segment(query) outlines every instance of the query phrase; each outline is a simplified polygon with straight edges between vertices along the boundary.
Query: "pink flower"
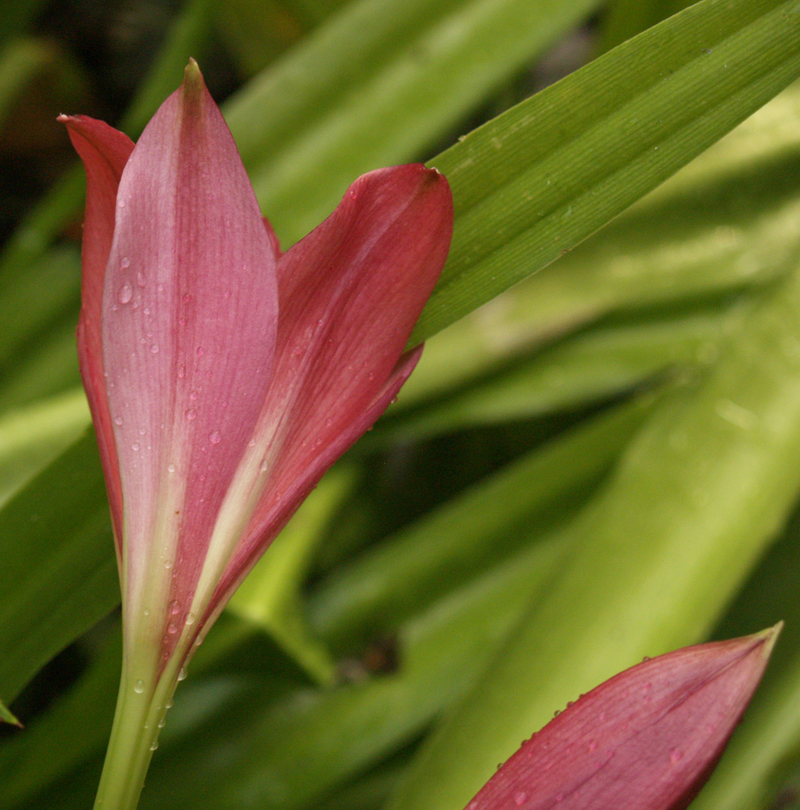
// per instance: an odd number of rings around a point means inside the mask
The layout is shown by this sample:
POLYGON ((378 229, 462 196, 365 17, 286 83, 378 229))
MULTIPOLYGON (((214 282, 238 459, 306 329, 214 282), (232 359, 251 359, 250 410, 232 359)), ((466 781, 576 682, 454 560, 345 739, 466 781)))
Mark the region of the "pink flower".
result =
POLYGON ((689 647, 646 661, 613 677, 573 703, 519 749, 499 770, 468 805, 467 810, 617 810, 684 810, 706 781, 760 681, 780 626, 749 637, 689 647))
POLYGON ((194 62, 187 67, 183 85, 162 105, 136 144, 104 123, 83 116, 61 117, 86 168, 88 187, 83 248, 82 309, 78 333, 81 370, 94 419, 109 496, 122 585, 125 659, 122 685, 162 712, 181 667, 228 598, 329 466, 372 425, 397 394, 419 358, 421 348, 403 353, 413 326, 438 279, 449 248, 453 215, 449 185, 439 173, 418 164, 374 171, 356 180, 333 215, 283 255, 269 224, 264 221, 230 133, 194 62))

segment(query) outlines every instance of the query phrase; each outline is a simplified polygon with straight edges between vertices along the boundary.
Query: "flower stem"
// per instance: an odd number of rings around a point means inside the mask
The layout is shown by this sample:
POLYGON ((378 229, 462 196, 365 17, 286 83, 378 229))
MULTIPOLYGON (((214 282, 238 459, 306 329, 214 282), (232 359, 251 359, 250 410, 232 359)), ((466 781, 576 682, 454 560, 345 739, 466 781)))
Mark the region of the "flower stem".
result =
POLYGON ((166 671, 156 682, 146 683, 142 679, 133 680, 124 665, 110 740, 95 802, 95 810, 136 810, 152 754, 156 747, 166 709, 166 704, 176 685, 176 680, 166 671))

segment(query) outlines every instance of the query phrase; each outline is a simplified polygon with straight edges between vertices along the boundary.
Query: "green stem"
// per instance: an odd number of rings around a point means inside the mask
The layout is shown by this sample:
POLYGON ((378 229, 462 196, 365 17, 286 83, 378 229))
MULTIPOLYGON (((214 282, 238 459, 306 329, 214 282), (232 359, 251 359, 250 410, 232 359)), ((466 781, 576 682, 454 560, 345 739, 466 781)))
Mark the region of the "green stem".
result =
POLYGON ((136 810, 152 755, 156 747, 166 711, 178 680, 177 672, 173 672, 174 667, 169 666, 158 679, 150 683, 132 677, 124 663, 114 721, 95 803, 95 810, 136 810))

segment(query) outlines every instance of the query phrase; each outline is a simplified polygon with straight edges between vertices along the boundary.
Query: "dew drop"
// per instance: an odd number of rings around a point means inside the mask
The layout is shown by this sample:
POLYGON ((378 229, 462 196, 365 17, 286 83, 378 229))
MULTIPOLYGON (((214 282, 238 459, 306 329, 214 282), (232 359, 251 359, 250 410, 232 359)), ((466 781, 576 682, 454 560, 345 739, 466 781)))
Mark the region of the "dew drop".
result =
POLYGON ((129 258, 127 257, 122 257, 120 264, 121 268, 125 269, 129 267, 131 262, 129 258))
POLYGON ((147 279, 141 271, 138 271, 136 277, 137 285, 140 287, 145 287, 147 283, 147 279))
POLYGON ((178 628, 175 622, 170 622, 167 626, 167 633, 170 635, 174 635, 178 632, 178 628))
POLYGON ((164 727, 166 723, 165 717, 161 717, 163 718, 160 718, 157 725, 159 729, 164 728, 164 727))
POLYGON ((116 418, 115 416, 114 423, 118 426, 123 424, 123 420, 122 417, 118 416, 116 418))
POLYGON ((190 400, 192 401, 196 401, 198 397, 198 394, 196 390, 192 390, 189 395, 190 400))
POLYGON ((514 797, 514 801, 515 805, 519 807, 523 805, 527 799, 527 793, 523 792, 517 792, 514 797))
POLYGON ((173 561, 168 559, 164 561, 164 565, 165 569, 170 570, 173 566, 173 561))
POLYGON ((674 764, 679 762, 684 756, 683 752, 679 749, 675 748, 670 751, 670 761, 674 764))
POLYGON ((167 699, 167 700, 165 704, 165 709, 168 710, 173 707, 173 702, 172 698, 167 699))
POLYGON ((133 296, 133 289, 129 282, 125 282, 120 288, 118 294, 118 299, 121 304, 126 304, 130 302, 133 296))
POLYGON ((139 679, 134 684, 133 689, 135 693, 140 694, 144 693, 144 684, 143 680, 139 679))
POLYGON ((126 202, 124 199, 120 199, 117 204, 119 208, 125 208, 126 206, 126 202))
POLYGON ((169 604, 169 614, 173 616, 177 615, 180 611, 180 606, 178 600, 174 599, 169 604))
POLYGON ((181 379, 185 378, 186 374, 186 369, 185 365, 181 364, 179 367, 177 375, 179 379, 181 379))
POLYGON ((150 351, 152 354, 156 354, 159 352, 159 348, 157 344, 152 344, 154 345, 151 345, 150 351))
POLYGON ((150 610, 149 608, 145 608, 143 612, 144 616, 147 617, 150 615, 150 610))
POLYGON ((218 444, 221 440, 221 436, 219 431, 213 431, 209 436, 209 442, 214 445, 218 444))
POLYGON ((196 355, 199 357, 204 355, 205 351, 203 347, 197 347, 196 351, 196 355))
POLYGON ((196 618, 193 612, 188 612, 185 618, 185 624, 188 625, 193 625, 195 622, 196 618))
POLYGON ((191 421, 195 419, 197 414, 196 415, 196 410, 192 408, 186 410, 185 415, 187 420, 191 421))
POLYGON ((173 464, 169 464, 167 467, 167 471, 170 473, 174 473, 176 469, 175 465, 173 464))
POLYGON ((158 746, 158 742, 156 741, 155 741, 151 744, 150 749, 150 751, 154 751, 157 750, 158 746))
POLYGON ((141 448, 139 443, 137 442, 136 442, 131 445, 131 449, 135 452, 138 452, 141 448))
POLYGON ((181 681, 185 680, 187 676, 187 670, 185 666, 182 666, 178 674, 177 680, 180 682, 181 681))
POLYGON ((144 427, 140 427, 138 431, 139 435, 145 436, 144 435, 146 434, 146 430, 144 427))

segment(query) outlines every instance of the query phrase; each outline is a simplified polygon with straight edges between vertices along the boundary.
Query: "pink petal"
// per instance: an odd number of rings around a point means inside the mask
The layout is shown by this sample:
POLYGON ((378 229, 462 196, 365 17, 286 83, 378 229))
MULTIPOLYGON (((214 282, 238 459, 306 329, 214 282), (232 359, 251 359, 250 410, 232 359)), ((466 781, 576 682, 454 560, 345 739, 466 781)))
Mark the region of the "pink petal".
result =
POLYGON ((214 604, 238 582, 326 470, 373 423, 392 400, 419 357, 415 352, 398 364, 414 325, 437 281, 446 258, 452 231, 452 199, 448 183, 439 173, 418 164, 374 171, 356 180, 332 216, 279 259, 278 269, 281 310, 274 375, 260 422, 260 444, 267 448, 270 477, 264 494, 215 595, 214 604))
POLYGON ((167 99, 146 128, 125 167, 118 191, 115 233, 108 264, 103 303, 103 346, 110 405, 123 481, 128 607, 139 610, 142 604, 129 591, 145 591, 149 568, 160 560, 172 573, 171 594, 165 598, 183 607, 189 604, 203 565, 218 509, 252 434, 268 388, 274 352, 277 315, 276 269, 273 251, 251 187, 232 138, 195 65, 188 66, 183 86, 167 99))
POLYGON ((127 136, 100 121, 83 116, 59 116, 59 120, 67 126, 70 139, 84 164, 87 178, 87 196, 82 247, 82 306, 78 329, 78 353, 82 376, 94 422, 109 496, 118 555, 121 551, 122 503, 120 475, 106 393, 101 344, 101 315, 103 283, 113 236, 117 193, 120 178, 134 145, 127 136))
POLYGON ((635 808, 639 810, 683 810, 700 789, 723 750, 761 678, 779 627, 752 636, 686 648, 645 662, 619 674, 582 697, 531 738, 500 769, 469 804, 467 810, 608 810, 612 808, 635 808))

